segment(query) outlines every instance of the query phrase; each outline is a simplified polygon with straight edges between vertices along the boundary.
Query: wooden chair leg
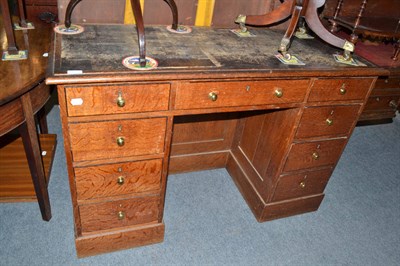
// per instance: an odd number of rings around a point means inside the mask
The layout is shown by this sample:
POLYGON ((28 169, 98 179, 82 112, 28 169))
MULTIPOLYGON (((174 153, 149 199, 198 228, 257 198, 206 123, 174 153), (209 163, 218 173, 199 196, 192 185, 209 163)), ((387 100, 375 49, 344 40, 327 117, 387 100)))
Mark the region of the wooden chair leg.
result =
POLYGON ((27 23, 25 15, 25 9, 24 4, 22 0, 18 0, 19 15, 20 19, 20 26, 25 28, 27 27, 27 23))
POLYGON ((325 0, 310 0, 305 14, 305 19, 307 24, 314 33, 318 35, 321 39, 330 44, 336 47, 341 48, 345 50, 345 57, 349 57, 350 53, 354 51, 354 44, 344 39, 342 39, 334 35, 325 28, 322 24, 317 13, 317 9, 321 7, 325 4, 325 0))
POLYGON ((178 26, 178 10, 176 4, 174 0, 165 0, 163 1, 167 2, 171 9, 173 18, 172 24, 170 29, 177 30, 178 26))
POLYGON ((39 140, 37 132, 31 101, 29 94, 26 94, 21 97, 21 101, 23 106, 23 111, 25 116, 26 122, 19 127, 19 129, 22 139, 30 170, 35 191, 38 202, 42 216, 43 220, 48 221, 51 219, 51 209, 43 164, 40 148, 39 140))
POLYGON ((131 0, 131 4, 133 12, 135 18, 137 34, 138 35, 139 51, 139 55, 140 57, 139 60, 141 68, 146 66, 146 51, 145 36, 145 32, 143 18, 140 2, 139 0, 131 0))
POLYGON ((269 13, 268 13, 261 15, 239 15, 239 16, 236 20, 237 23, 243 23, 247 25, 260 26, 266 26, 271 24, 276 23, 284 19, 285 19, 291 15, 293 6, 294 0, 288 0, 284 2, 279 6, 279 7, 269 13), (239 21, 241 17, 244 21, 243 20, 239 21))
POLYGON ((280 52, 285 56, 286 56, 287 51, 290 46, 291 39, 295 31, 301 14, 303 7, 299 5, 296 4, 293 10, 291 19, 288 27, 283 38, 282 39, 279 47, 278 50, 280 52))
POLYGON ((68 5, 66 10, 65 19, 65 27, 68 28, 71 26, 71 17, 74 9, 78 3, 82 1, 83 0, 71 0, 68 5))
POLYGON ((1 10, 3 19, 3 23, 7 38, 8 44, 7 50, 9 54, 18 54, 18 47, 17 47, 14 33, 11 15, 10 14, 8 0, 1 0, 0 4, 1 6, 1 10))

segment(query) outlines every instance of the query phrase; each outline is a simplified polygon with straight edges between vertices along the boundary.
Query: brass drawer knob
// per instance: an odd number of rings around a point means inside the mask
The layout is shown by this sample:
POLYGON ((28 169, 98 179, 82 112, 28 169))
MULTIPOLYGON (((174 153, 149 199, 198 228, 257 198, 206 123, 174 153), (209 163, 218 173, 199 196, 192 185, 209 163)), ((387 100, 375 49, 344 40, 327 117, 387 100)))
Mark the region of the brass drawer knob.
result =
POLYGON ((121 108, 125 106, 125 99, 123 97, 121 92, 119 92, 118 95, 117 99, 117 103, 118 107, 122 107, 121 108))
POLYGON ((125 141, 126 140, 122 137, 118 137, 116 140, 118 146, 122 147, 123 145, 124 147, 125 141))
POLYGON ((398 105, 395 100, 391 100, 389 103, 389 105, 392 109, 396 110, 398 107, 398 105))
POLYGON ((280 89, 276 89, 274 93, 277 98, 279 98, 283 97, 283 91, 280 89))
POLYGON ((218 94, 214 92, 210 92, 209 95, 208 95, 211 100, 215 102, 215 100, 216 102, 218 98, 218 94))
POLYGON ((306 183, 307 182, 303 181, 302 182, 301 181, 299 185, 300 187, 301 188, 305 188, 306 187, 306 183))
POLYGON ((347 93, 346 86, 344 83, 340 89, 340 93, 341 95, 345 95, 347 93))
POLYGON ((121 220, 125 219, 126 216, 124 211, 119 211, 117 215, 119 220, 121 220))
POLYGON ((328 118, 327 120, 326 118, 326 122, 328 126, 332 126, 333 124, 333 120, 328 118))
POLYGON ((125 181, 125 177, 123 176, 119 176, 117 180, 118 185, 123 185, 125 181))
POLYGON ((318 160, 320 156, 319 155, 317 152, 315 152, 312 154, 312 158, 315 160, 318 160))

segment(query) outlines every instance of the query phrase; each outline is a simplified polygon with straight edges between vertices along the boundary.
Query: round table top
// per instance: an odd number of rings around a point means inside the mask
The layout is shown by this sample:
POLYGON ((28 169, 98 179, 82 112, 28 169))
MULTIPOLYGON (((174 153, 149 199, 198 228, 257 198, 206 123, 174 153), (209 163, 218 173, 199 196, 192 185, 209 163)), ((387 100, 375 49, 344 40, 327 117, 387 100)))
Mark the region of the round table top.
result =
MULTIPOLYGON (((49 52, 52 30, 52 26, 37 22, 34 25, 36 29, 24 30, 25 31, 18 30, 14 31, 16 40, 17 47, 21 50, 28 50, 28 59, 15 61, 0 61, 0 106, 15 99, 35 87, 36 85, 44 80, 47 66, 48 58, 44 54, 49 52)), ((3 23, 1 16, 0 17, 0 40, 2 51, 7 50, 7 40, 3 23)))

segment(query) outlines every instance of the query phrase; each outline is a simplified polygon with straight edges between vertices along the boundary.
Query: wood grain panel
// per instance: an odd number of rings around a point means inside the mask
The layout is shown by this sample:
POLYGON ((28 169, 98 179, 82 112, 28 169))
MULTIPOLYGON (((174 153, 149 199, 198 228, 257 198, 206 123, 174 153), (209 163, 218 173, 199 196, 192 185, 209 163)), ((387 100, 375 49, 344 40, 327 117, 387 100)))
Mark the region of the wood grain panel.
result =
POLYGON ((230 153, 226 151, 224 152, 215 152, 209 153, 193 154, 174 156, 170 157, 169 169, 169 173, 180 173, 198 171, 213 169, 222 168, 226 167, 227 158, 230 153))
POLYGON ((169 98, 169 84, 139 84, 135 85, 114 85, 106 86, 102 85, 98 86, 76 87, 67 87, 66 92, 68 112, 68 116, 74 116, 108 114, 115 114, 137 112, 159 111, 168 110, 169 98), (121 107, 117 105, 118 96, 122 98, 124 102, 124 106, 121 107), (74 102, 78 102, 81 104, 74 104, 74 102))
POLYGON ((147 161, 142 161, 120 164, 103 165, 94 167, 75 168, 75 176, 78 200, 98 198, 112 196, 143 192, 154 192, 159 193, 160 189, 161 170, 162 166, 162 160, 149 160, 147 161), (123 182, 122 184, 118 183, 119 178, 122 178, 123 182))
POLYGON ((306 94, 309 82, 308 80, 278 80, 274 81, 261 81, 257 82, 253 81, 243 82, 214 82, 192 83, 183 83, 176 89, 175 109, 185 109, 208 108, 222 107, 239 106, 247 106, 267 104, 274 104, 298 102, 302 102, 306 94), (218 98, 214 101, 210 99, 210 93, 216 94, 218 98), (275 91, 282 91, 283 97, 277 97, 275 91))
POLYGON ((351 100, 359 100, 361 101, 365 99, 374 80, 370 78, 354 79, 349 79, 319 79, 314 82, 311 89, 311 92, 308 99, 309 102, 322 101, 328 101, 351 100), (345 94, 341 93, 341 88, 346 90, 345 94))
POLYGON ((346 139, 334 139, 332 140, 310 142, 293 144, 292 146, 285 165, 284 170, 286 172, 302 169, 325 166, 332 166, 336 164, 339 159, 345 145, 347 141, 346 139), (318 158, 313 158, 314 153, 318 153, 318 158))
POLYGON ((346 106, 338 106, 316 107, 309 107, 304 110, 296 135, 297 139, 326 136, 347 136, 353 128, 356 120, 357 120, 360 111, 361 105, 348 105, 346 106))
POLYGON ((151 119, 123 120, 110 122, 94 122, 73 124, 69 124, 71 147, 74 160, 79 161, 123 157, 141 155, 162 153, 164 150, 164 141, 166 129, 166 118, 153 118, 151 119), (124 137, 124 146, 117 146, 117 138, 124 137))
POLYGON ((233 114, 215 114, 211 115, 205 115, 183 116, 174 118, 174 130, 172 139, 171 156, 189 154, 206 153, 218 151, 225 151, 230 149, 236 125, 236 116, 233 114))
POLYGON ((153 197, 148 197, 136 198, 128 200, 121 200, 95 204, 90 204, 80 205, 79 207, 82 229, 83 232, 89 232, 129 226, 157 221, 159 209, 160 199, 158 195, 153 197), (124 218, 120 219, 118 216, 119 212, 124 212, 124 218))
POLYGON ((270 199, 279 174, 280 169, 285 161, 285 157, 289 150, 295 131, 295 126, 301 109, 296 108, 292 109, 269 112, 262 114, 260 118, 249 117, 242 120, 238 128, 233 145, 232 153, 251 184, 260 196, 266 202, 270 199))

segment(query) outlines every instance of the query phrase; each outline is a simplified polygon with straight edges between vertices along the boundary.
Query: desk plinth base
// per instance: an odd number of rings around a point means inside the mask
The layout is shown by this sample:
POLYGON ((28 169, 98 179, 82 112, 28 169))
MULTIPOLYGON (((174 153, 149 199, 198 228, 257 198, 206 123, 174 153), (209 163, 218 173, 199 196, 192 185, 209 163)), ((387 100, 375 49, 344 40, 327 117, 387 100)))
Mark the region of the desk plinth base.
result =
POLYGON ((163 242, 165 228, 164 223, 158 223, 142 226, 136 226, 125 229, 108 231, 101 233, 89 234, 75 238, 77 254, 79 258, 101 254, 116 251, 163 242))
POLYGON ((266 203, 258 196, 258 193, 248 180, 247 176, 233 156, 230 154, 227 164, 227 169, 236 185, 252 211, 258 222, 263 222, 309 212, 316 211, 319 207, 324 197, 324 194, 320 194, 276 202, 266 203))

